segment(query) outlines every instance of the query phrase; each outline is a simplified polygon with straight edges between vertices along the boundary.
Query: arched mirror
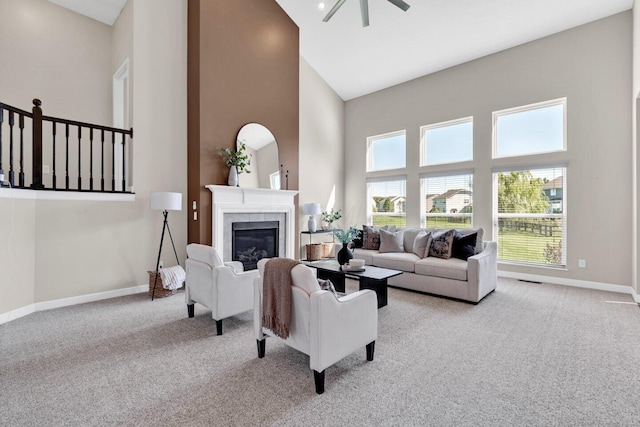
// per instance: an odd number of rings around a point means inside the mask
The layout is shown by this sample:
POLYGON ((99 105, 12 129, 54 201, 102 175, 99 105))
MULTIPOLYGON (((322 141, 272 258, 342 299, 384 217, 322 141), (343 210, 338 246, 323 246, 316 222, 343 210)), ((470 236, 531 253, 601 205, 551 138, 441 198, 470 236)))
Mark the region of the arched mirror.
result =
POLYGON ((246 146, 246 152, 251 155, 251 163, 248 169, 251 173, 242 173, 239 177, 239 186, 249 188, 261 188, 280 189, 280 168, 278 146, 274 136, 265 126, 257 123, 250 123, 243 126, 238 133, 236 143, 238 149, 243 142, 246 146))

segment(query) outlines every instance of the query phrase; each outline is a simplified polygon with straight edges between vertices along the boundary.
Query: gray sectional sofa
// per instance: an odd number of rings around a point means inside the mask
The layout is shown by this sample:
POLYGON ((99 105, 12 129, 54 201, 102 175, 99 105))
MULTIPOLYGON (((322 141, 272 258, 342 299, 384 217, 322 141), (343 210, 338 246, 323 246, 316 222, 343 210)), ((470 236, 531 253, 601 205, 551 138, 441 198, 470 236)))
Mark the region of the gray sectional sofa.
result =
POLYGON ((395 251, 388 251, 388 245, 382 244, 384 251, 372 249, 358 248, 353 249, 354 258, 364 259, 366 264, 403 271, 403 274, 389 279, 388 285, 461 300, 476 304, 496 288, 497 280, 497 242, 483 240, 484 232, 483 228, 471 229, 456 229, 458 236, 466 236, 477 232, 476 247, 471 249, 471 253, 475 253, 466 260, 452 257, 447 259, 432 256, 428 256, 429 252, 428 248, 422 257, 416 254, 414 246, 417 237, 423 231, 439 235, 442 230, 415 228, 397 229, 403 235, 396 238, 402 240, 402 246, 395 251))

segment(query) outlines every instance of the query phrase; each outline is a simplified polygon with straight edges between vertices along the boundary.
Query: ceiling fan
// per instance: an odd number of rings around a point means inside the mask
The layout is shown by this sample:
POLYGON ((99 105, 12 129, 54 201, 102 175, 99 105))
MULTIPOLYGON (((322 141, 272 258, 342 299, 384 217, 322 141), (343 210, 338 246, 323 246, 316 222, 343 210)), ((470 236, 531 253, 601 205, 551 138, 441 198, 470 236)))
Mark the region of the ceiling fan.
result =
MULTIPOLYGON (((369 23, 368 0, 360 0, 360 4, 362 21, 363 27, 368 27, 369 23)), ((338 0, 331 10, 328 13, 323 20, 323 22, 328 22, 331 18, 337 11, 345 2, 347 0, 338 0)), ((404 11, 407 11, 409 8, 411 6, 402 0, 388 0, 388 1, 404 11)))

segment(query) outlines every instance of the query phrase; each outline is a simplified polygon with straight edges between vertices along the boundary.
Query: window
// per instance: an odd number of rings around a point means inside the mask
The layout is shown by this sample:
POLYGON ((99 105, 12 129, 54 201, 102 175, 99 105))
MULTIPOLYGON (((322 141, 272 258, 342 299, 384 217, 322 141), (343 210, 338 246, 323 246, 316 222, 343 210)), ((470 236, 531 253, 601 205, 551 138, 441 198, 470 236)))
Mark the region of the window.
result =
POLYGON ((367 138, 367 172, 384 170, 406 168, 406 133, 405 130, 367 138))
POLYGON ((561 267, 566 266, 566 201, 564 196, 566 192, 566 167, 551 167, 545 168, 494 172, 494 238, 498 243, 498 259, 522 264, 561 267))
POLYGON ((401 227, 406 227, 406 177, 394 177, 392 178, 377 179, 367 180, 367 221, 369 225, 381 226, 386 225, 393 225, 401 227))
POLYGON ((421 166, 468 161, 473 160, 473 117, 462 119, 421 127, 421 166))
POLYGON ((446 175, 428 175, 421 178, 421 200, 423 201, 421 209, 422 213, 421 224, 426 228, 467 228, 472 226, 473 196, 473 174, 456 172, 456 174, 446 175))
POLYGON ((493 113, 493 124, 494 158, 509 157, 561 151, 566 150, 566 97, 558 100, 549 101, 537 104, 500 111, 493 113))

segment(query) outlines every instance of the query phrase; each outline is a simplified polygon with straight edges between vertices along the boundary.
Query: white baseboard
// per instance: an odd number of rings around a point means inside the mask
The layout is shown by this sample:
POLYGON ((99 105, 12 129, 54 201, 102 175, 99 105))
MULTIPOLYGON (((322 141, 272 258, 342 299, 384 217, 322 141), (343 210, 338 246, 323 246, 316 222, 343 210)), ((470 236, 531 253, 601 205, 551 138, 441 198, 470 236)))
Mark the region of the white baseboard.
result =
POLYGON ((538 282, 554 284, 577 287, 611 292, 627 294, 631 295, 636 302, 640 303, 640 296, 637 295, 631 286, 627 286, 596 282, 562 278, 547 276, 513 272, 498 270, 498 276, 503 277, 538 282))
POLYGON ((37 303, 31 304, 27 306, 16 309, 9 312, 0 314, 0 325, 35 312, 79 304, 101 300, 123 296, 149 291, 149 285, 146 284, 127 288, 95 293, 72 297, 37 303))

